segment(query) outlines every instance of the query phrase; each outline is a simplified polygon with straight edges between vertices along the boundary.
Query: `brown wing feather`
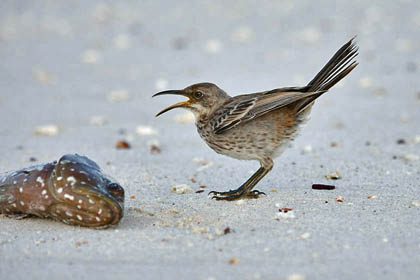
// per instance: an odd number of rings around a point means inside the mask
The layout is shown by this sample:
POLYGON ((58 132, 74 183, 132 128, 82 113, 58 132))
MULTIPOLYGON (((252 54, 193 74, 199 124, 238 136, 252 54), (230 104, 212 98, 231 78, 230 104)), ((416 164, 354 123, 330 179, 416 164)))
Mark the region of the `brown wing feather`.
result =
POLYGON ((215 113, 214 118, 213 129, 216 134, 219 134, 238 125, 249 121, 272 111, 291 104, 302 99, 313 95, 320 94, 320 92, 305 92, 277 89, 267 92, 250 95, 244 95, 235 97, 215 113))

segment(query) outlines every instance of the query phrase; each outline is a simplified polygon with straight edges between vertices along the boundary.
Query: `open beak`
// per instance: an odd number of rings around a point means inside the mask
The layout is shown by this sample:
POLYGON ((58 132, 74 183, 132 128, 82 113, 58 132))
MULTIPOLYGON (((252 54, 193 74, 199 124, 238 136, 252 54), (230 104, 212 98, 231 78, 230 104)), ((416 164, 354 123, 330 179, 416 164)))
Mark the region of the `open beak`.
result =
MULTIPOLYGON (((175 104, 168 107, 156 114, 156 118, 157 117, 166 112, 175 108, 185 107, 183 108, 189 107, 190 104, 192 104, 192 100, 190 98, 188 101, 180 102, 175 104)), ((152 97, 163 95, 180 95, 188 97, 183 90, 167 90, 154 94, 152 97)))

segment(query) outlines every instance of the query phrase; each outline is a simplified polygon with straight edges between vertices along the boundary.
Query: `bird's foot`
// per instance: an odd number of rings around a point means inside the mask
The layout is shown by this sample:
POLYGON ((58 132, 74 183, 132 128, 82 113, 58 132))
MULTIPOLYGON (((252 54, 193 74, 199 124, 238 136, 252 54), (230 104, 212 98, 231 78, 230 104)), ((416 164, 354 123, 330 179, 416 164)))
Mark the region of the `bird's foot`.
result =
POLYGON ((252 190, 254 191, 247 192, 236 190, 229 190, 231 191, 223 192, 212 191, 208 193, 213 195, 212 199, 232 201, 242 199, 258 199, 260 195, 266 195, 265 193, 257 190, 252 190))

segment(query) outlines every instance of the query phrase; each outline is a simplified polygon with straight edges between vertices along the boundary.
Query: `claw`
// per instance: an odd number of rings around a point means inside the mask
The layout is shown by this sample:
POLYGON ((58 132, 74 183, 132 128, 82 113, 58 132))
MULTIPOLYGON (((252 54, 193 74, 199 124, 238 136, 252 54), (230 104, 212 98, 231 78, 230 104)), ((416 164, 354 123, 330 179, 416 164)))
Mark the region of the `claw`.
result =
POLYGON ((231 201, 245 198, 250 199, 258 199, 260 195, 266 195, 265 193, 257 190, 253 190, 253 191, 247 193, 243 192, 231 192, 233 191, 225 192, 220 192, 212 191, 208 193, 210 194, 208 195, 213 194, 215 195, 211 199, 231 201))

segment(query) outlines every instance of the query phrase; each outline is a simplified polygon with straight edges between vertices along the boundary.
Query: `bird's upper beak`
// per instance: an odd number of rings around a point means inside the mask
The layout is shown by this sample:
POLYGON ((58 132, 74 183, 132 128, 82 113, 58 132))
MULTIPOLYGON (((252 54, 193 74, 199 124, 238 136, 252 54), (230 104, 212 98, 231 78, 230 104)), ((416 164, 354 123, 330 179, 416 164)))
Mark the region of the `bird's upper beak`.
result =
POLYGON ((181 95, 189 98, 189 100, 187 101, 177 103, 168 107, 156 114, 156 117, 172 109, 181 107, 188 108, 193 102, 193 100, 187 95, 185 91, 181 90, 168 90, 164 91, 154 94, 153 97, 163 95, 170 95, 168 94, 176 95, 181 95))

